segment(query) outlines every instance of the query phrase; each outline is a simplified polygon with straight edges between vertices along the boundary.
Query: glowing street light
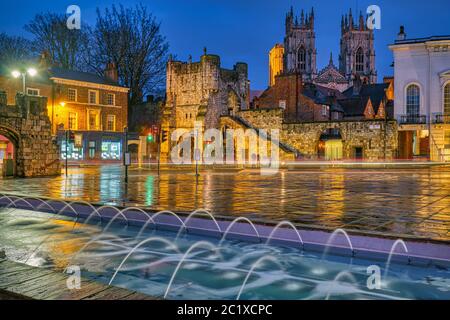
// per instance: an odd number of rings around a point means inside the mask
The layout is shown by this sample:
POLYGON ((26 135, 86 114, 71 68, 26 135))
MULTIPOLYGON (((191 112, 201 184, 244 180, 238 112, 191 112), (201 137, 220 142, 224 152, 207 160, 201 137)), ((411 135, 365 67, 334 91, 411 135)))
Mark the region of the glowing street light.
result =
POLYGON ((12 72, 12 76, 15 78, 17 78, 21 76, 21 73, 18 71, 16 70, 12 72))
POLYGON ((33 77, 37 74, 37 70, 33 68, 29 68, 27 71, 28 74, 33 77))
POLYGON ((12 73, 11 73, 14 78, 18 78, 21 76, 22 76, 23 86, 23 91, 22 91, 25 96, 26 92, 26 78, 27 74, 32 77, 36 76, 37 74, 37 70, 34 68, 29 68, 25 71, 27 72, 21 72, 17 70, 12 71, 12 73))

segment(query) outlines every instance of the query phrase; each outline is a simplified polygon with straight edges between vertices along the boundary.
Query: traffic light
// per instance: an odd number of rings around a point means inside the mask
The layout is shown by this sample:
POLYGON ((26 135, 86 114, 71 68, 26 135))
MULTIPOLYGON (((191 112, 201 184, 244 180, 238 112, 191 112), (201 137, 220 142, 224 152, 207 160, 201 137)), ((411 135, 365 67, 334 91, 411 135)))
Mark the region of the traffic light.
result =
POLYGON ((68 142, 70 143, 74 143, 75 139, 75 133, 73 131, 69 131, 68 134, 68 142))
POLYGON ((147 136, 147 142, 152 143, 155 141, 154 135, 153 132, 150 132, 147 136))
POLYGON ((167 141, 168 139, 168 131, 164 130, 162 130, 161 137, 161 142, 163 143, 167 141))

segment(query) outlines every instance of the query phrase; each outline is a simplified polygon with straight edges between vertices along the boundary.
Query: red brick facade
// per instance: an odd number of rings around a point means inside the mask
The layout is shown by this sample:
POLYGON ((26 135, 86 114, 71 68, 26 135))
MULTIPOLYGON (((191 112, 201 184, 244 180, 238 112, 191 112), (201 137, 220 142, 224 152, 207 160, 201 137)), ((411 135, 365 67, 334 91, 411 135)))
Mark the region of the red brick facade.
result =
POLYGON ((329 119, 328 114, 323 115, 323 109, 322 105, 317 104, 310 98, 302 94, 303 86, 302 80, 300 75, 293 74, 281 75, 275 78, 275 84, 262 93, 259 97, 255 98, 253 102, 253 107, 256 109, 265 109, 284 108, 284 117, 286 121, 325 121, 329 119))
MULTIPOLYGON (((37 89, 40 96, 44 96, 48 98, 47 108, 49 117, 52 124, 52 132, 55 134, 59 125, 63 125, 65 130, 69 128, 69 113, 75 113, 77 116, 76 130, 82 131, 109 131, 107 121, 108 115, 115 116, 114 132, 123 132, 123 128, 127 126, 128 108, 128 93, 125 88, 107 85, 63 79, 53 79, 51 80, 38 78, 38 79, 27 78, 26 85, 26 89, 37 89), (98 130, 94 130, 88 126, 88 110, 94 110, 99 112, 99 116, 98 130), (89 103, 88 97, 89 91, 93 91, 97 92, 97 103, 89 103), (68 95, 69 89, 76 90, 76 101, 70 101, 68 95), (107 99, 108 94, 114 94, 114 101, 113 105, 109 105, 107 99)), ((22 80, 9 77, 0 76, 0 91, 5 91, 7 95, 7 105, 16 105, 15 99, 16 93, 22 91, 22 80)))

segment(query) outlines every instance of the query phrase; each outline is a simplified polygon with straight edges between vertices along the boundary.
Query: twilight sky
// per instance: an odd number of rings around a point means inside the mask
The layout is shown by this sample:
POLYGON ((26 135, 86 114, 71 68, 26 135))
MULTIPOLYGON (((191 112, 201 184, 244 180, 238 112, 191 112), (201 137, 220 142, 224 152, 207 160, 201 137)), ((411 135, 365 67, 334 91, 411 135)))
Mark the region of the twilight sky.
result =
POLYGON ((0 32, 30 37, 22 28, 37 12, 50 11, 64 13, 68 5, 75 4, 81 7, 83 22, 95 23, 95 8, 108 6, 112 3, 130 5, 140 2, 146 5, 162 23, 162 32, 169 42, 171 52, 181 60, 187 60, 189 53, 196 62, 202 53, 202 48, 206 45, 209 53, 220 54, 223 67, 231 68, 235 62, 241 61, 249 64, 249 75, 252 89, 266 89, 268 81, 268 52, 276 42, 283 43, 285 14, 292 4, 298 16, 302 8, 309 12, 314 5, 316 17, 316 43, 318 54, 318 69, 325 67, 328 63, 330 53, 332 50, 336 66, 338 63, 341 15, 351 7, 354 12, 365 11, 369 5, 375 4, 381 7, 382 19, 382 29, 375 31, 376 64, 380 82, 385 75, 392 75, 392 54, 386 46, 394 41, 400 25, 404 24, 409 38, 424 37, 434 35, 450 35, 450 0, 369 0, 213 0, 128 0, 124 1, 98 0, 74 0, 70 1, 60 0, 23 0, 19 1, 2 1, 0 15, 0 32))

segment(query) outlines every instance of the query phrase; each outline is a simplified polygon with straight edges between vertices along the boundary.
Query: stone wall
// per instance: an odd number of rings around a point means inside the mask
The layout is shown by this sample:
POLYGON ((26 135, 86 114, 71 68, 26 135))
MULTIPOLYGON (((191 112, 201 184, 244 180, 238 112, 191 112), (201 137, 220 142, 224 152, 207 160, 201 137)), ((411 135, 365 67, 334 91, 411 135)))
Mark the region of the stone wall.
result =
POLYGON ((291 124, 283 123, 283 110, 279 109, 270 109, 266 110, 256 110, 242 111, 236 114, 253 126, 260 129, 280 129, 280 141, 285 144, 299 151, 307 159, 317 159, 319 143, 322 134, 329 129, 338 129, 342 138, 344 159, 353 159, 355 156, 355 148, 363 148, 363 159, 373 161, 396 158, 398 146, 398 127, 396 121, 373 120, 353 121, 313 122, 302 122, 291 124))
POLYGON ((236 115, 240 117, 253 125, 254 127, 267 130, 274 129, 282 130, 283 118, 283 109, 277 108, 272 109, 248 110, 239 111, 236 115))
POLYGON ((281 136, 281 141, 289 141, 289 144, 297 149, 307 158, 312 159, 316 159, 318 155, 318 148, 321 135, 329 129, 338 129, 342 138, 343 146, 343 159, 355 159, 355 148, 362 148, 363 152, 363 159, 371 161, 382 160, 386 159, 389 160, 396 158, 398 146, 398 134, 396 121, 370 120, 363 121, 348 121, 309 123, 284 124, 281 136))
POLYGON ((12 106, 0 105, 0 134, 5 136, 14 144, 15 152, 14 157, 16 161, 15 172, 16 176, 23 177, 29 177, 55 175, 60 174, 60 164, 58 148, 56 142, 52 137, 51 132, 51 124, 47 114, 47 99, 43 97, 24 96, 20 94, 16 95, 17 106, 12 106))

